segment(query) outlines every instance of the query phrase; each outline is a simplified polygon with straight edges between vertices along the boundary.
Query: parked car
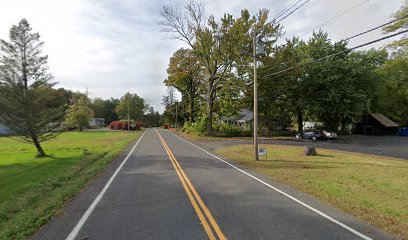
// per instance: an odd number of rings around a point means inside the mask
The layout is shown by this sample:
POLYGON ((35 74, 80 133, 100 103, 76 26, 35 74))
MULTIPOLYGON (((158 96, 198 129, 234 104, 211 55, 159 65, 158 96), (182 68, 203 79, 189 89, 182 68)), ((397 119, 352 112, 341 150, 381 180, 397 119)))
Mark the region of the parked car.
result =
POLYGON ((326 137, 326 139, 337 139, 337 134, 333 132, 328 132, 330 131, 323 130, 323 133, 326 137))
POLYGON ((298 133, 296 134, 296 138, 301 139, 322 140, 331 139, 336 139, 338 134, 324 130, 315 130, 313 131, 309 131, 298 133))

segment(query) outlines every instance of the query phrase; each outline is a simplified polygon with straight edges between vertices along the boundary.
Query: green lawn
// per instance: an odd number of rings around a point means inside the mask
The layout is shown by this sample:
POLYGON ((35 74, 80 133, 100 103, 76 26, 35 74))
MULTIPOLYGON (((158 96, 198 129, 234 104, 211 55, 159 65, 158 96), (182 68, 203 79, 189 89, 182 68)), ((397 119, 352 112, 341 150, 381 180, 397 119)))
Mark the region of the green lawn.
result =
POLYGON ((403 239, 408 239, 408 161, 389 158, 343 152, 331 150, 317 149, 319 156, 303 156, 303 147, 289 146, 266 145, 268 153, 268 161, 263 156, 261 161, 255 162, 251 155, 253 150, 252 145, 235 145, 230 147, 219 149, 217 153, 259 172, 313 195, 319 199, 377 226, 403 239))
POLYGON ((109 162, 116 156, 134 139, 141 133, 133 135, 125 132, 69 132, 61 135, 54 139, 43 144, 44 150, 52 157, 40 158, 34 158, 36 152, 33 146, 4 137, 0 137, 0 239, 24 239, 49 220, 65 202, 75 196, 88 181, 100 173, 109 162))

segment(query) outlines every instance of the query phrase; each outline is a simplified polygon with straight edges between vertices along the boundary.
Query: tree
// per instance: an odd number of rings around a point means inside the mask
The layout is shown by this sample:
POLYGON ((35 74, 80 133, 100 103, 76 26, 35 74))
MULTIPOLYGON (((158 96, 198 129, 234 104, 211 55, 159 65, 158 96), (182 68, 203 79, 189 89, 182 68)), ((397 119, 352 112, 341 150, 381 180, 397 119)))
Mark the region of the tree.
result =
POLYGON ((370 111, 370 103, 372 100, 372 93, 375 87, 378 78, 372 74, 373 70, 382 65, 387 56, 386 52, 373 50, 369 51, 352 52, 347 49, 347 42, 342 41, 340 42, 332 43, 326 34, 317 34, 307 45, 307 55, 313 59, 317 59, 332 54, 336 55, 318 63, 306 65, 306 68, 309 78, 313 80, 309 89, 313 89, 313 97, 310 103, 310 113, 319 121, 324 123, 325 128, 336 131, 338 130, 347 131, 346 126, 351 123, 360 120, 363 113, 370 111))
MULTIPOLYGON (((406 0, 404 2, 404 3, 399 10, 395 13, 392 15, 393 20, 399 20, 394 23, 385 27, 383 30, 386 33, 391 33, 396 32, 400 30, 404 30, 408 29, 408 18, 405 17, 408 15, 408 1, 406 0)), ((405 35, 399 40, 396 40, 390 45, 396 47, 401 46, 408 46, 408 40, 405 35)))
POLYGON ((165 109, 163 114, 164 120, 167 123, 175 121, 175 105, 174 107, 176 100, 175 98, 176 94, 175 90, 172 86, 168 86, 166 90, 166 95, 163 96, 161 104, 165 106, 165 109))
POLYGON ((212 128, 214 108, 214 103, 217 98, 217 92, 222 88, 224 83, 229 80, 228 73, 232 73, 237 66, 247 65, 251 58, 252 54, 252 35, 256 34, 264 38, 267 44, 267 49, 273 44, 280 32, 280 27, 271 22, 267 22, 269 10, 260 10, 258 17, 251 17, 247 10, 242 10, 240 18, 234 19, 232 15, 226 14, 217 22, 213 16, 206 16, 204 3, 197 1, 189 1, 185 7, 185 11, 181 12, 179 8, 168 5, 163 6, 161 13, 164 20, 160 23, 164 27, 163 31, 170 33, 174 39, 178 39, 186 43, 191 48, 204 72, 203 83, 205 91, 206 109, 206 130, 208 135, 212 134, 212 128))
POLYGON ((1 51, 0 60, 0 122, 4 124, 17 134, 15 138, 21 141, 34 144, 38 152, 37 157, 44 157, 46 155, 40 143, 53 138, 60 132, 63 119, 63 105, 56 104, 57 92, 52 87, 56 84, 52 82, 52 75, 48 72, 47 61, 48 57, 42 54, 41 48, 43 44, 38 33, 33 33, 31 27, 26 19, 22 19, 17 26, 12 26, 10 33, 10 43, 4 40, 0 40, 0 47, 1 51))
POLYGON ((119 119, 119 117, 115 110, 120 101, 119 99, 111 98, 106 100, 105 101, 105 116, 104 116, 106 124, 107 123, 111 123, 111 122, 119 119))
POLYGON ((69 104, 68 109, 66 113, 66 124, 71 127, 77 127, 78 125, 78 130, 82 132, 84 128, 89 127, 90 122, 94 116, 94 111, 91 109, 90 104, 91 106, 91 102, 87 97, 87 96, 83 94, 79 94, 79 95, 73 98, 70 105, 69 104))
POLYGON ((95 116, 95 117, 100 118, 104 118, 106 113, 105 102, 103 99, 99 98, 96 98, 92 100, 91 107, 94 112, 95 116))
MULTIPOLYGON (((407 108, 408 98, 408 86, 407 88, 408 74, 408 40, 405 35, 400 39, 392 42, 389 49, 392 53, 389 59, 385 63, 385 64, 378 68, 376 72, 379 76, 379 84, 374 99, 373 108, 377 111, 385 114, 395 121, 402 125, 408 125, 408 112, 407 108)), ((404 3, 398 11, 393 16, 393 20, 399 20, 383 29, 386 34, 408 29, 408 20, 406 17, 408 14, 408 1, 405 0, 404 3)))
POLYGON ((159 126, 160 116, 160 114, 156 111, 155 111, 153 107, 149 107, 149 109, 145 115, 144 118, 143 122, 145 126, 159 126))
POLYGON ((162 103, 161 104, 165 106, 166 109, 170 107, 175 103, 176 99, 175 100, 176 94, 176 93, 173 87, 172 86, 168 86, 166 89, 166 95, 164 95, 162 99, 162 103))
POLYGON ((272 57, 264 59, 263 64, 260 68, 260 112, 276 119, 287 119, 288 113, 296 119, 298 132, 303 130, 303 121, 306 119, 323 122, 325 127, 333 130, 344 129, 346 125, 358 119, 365 112, 369 111, 375 88, 376 77, 372 72, 383 63, 387 56, 385 51, 372 51, 351 53, 347 48, 347 42, 332 43, 327 34, 320 31, 314 33, 311 39, 305 42, 295 37, 284 44, 276 48, 275 53, 272 57), (314 61, 333 54, 337 55, 320 61, 314 61), (287 70, 283 74, 267 75, 283 70, 287 70))
POLYGON ((140 97, 136 94, 132 94, 128 92, 122 97, 116 107, 115 111, 118 115, 120 119, 127 119, 129 118, 135 120, 140 120, 143 118, 144 112, 147 108, 147 106, 145 103, 144 99, 140 97))
POLYGON ((182 105, 188 105, 189 117, 190 121, 193 122, 196 115, 196 107, 197 99, 200 94, 200 88, 202 88, 201 81, 201 73, 200 66, 197 58, 191 50, 182 48, 177 50, 170 59, 168 70, 167 68, 168 78, 164 82, 167 86, 171 86, 176 88, 182 95, 182 105))
POLYGON ((164 122, 163 119, 162 115, 159 115, 161 114, 157 111, 156 110, 155 115, 156 126, 162 126, 164 122))
POLYGON ((303 122, 309 101, 312 98, 307 74, 302 67, 295 67, 305 61, 304 48, 305 50, 305 42, 304 42, 298 38, 294 37, 281 46, 275 49, 275 53, 272 57, 264 59, 259 72, 259 105, 260 111, 265 117, 263 118, 270 118, 275 115, 276 120, 282 118, 282 115, 277 115, 273 114, 274 110, 279 109, 277 112, 283 113, 284 116, 288 112, 294 116, 295 116, 297 124, 297 131, 303 131, 303 122), (282 74, 268 77, 268 74, 284 70, 289 68, 294 68, 282 74))
POLYGON ((408 50, 402 50, 386 62, 384 65, 377 69, 377 72, 379 76, 379 85, 375 96, 376 98, 374 109, 379 112, 383 113, 398 123, 403 126, 408 126, 408 77, 408 50))

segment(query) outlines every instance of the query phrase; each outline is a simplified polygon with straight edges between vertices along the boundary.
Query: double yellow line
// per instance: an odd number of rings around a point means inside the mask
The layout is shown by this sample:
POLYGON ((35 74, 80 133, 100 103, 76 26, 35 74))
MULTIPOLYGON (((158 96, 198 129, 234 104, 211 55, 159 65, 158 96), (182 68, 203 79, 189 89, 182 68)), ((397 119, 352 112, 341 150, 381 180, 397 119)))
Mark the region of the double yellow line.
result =
POLYGON ((186 175, 177 160, 164 140, 159 132, 155 129, 167 153, 172 164, 175 169, 178 176, 197 214, 210 240, 217 239, 215 235, 217 235, 218 239, 222 240, 226 239, 226 238, 207 207, 206 206, 186 175))

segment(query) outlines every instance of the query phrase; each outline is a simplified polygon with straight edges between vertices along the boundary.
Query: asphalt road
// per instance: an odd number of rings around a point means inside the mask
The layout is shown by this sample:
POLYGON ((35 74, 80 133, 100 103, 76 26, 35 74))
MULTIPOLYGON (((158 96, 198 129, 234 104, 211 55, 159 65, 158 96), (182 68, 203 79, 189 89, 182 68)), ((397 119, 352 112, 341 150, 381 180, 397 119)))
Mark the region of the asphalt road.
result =
POLYGON ((373 227, 319 202, 303 193, 245 169, 238 168, 191 143, 184 140, 166 130, 148 129, 138 142, 133 145, 98 178, 82 191, 82 193, 65 207, 60 214, 38 232, 32 239, 88 239, 92 240, 115 239, 290 239, 392 239, 392 237, 373 227))

